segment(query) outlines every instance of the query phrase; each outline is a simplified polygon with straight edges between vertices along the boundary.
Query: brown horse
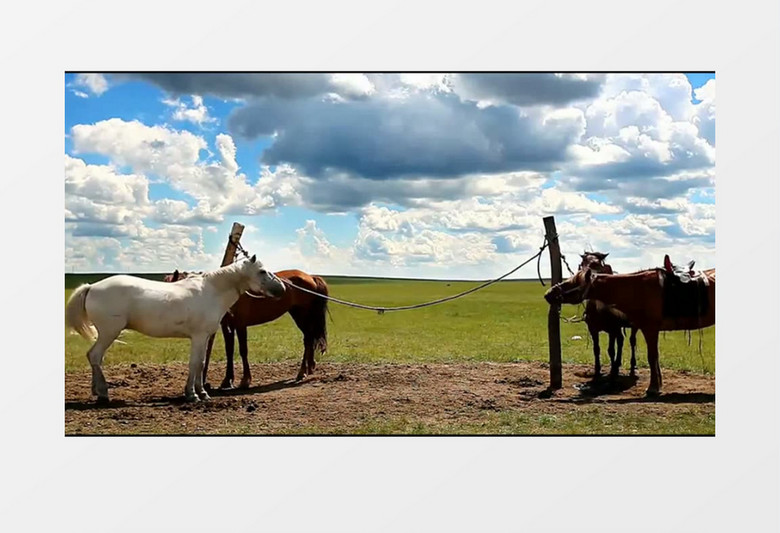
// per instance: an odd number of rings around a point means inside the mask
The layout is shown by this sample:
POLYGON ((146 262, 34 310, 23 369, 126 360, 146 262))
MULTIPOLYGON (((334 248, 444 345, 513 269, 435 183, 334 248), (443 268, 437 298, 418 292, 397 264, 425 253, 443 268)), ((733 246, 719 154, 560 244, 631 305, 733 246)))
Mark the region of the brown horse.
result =
MULTIPOLYGON (((637 328, 632 326, 625 315, 614 307, 606 304, 599 300, 591 298, 585 301, 584 320, 593 341, 594 361, 594 379, 598 379, 601 375, 599 334, 602 330, 607 333, 609 338, 608 351, 611 365, 610 372, 610 378, 616 378, 622 365, 622 354, 624 339, 623 328, 630 328, 631 365, 630 370, 630 377, 636 376, 636 338, 637 328), (615 344, 617 344, 617 354, 615 350, 615 344)), ((587 252, 581 255, 582 261, 578 270, 589 269, 599 273, 614 274, 612 267, 604 262, 609 253, 591 252, 587 252)))
MULTIPOLYGON (((225 342, 226 358, 226 374, 219 388, 228 389, 234 388, 234 370, 233 359, 236 335, 238 337, 239 349, 243 367, 243 373, 239 388, 248 388, 252 381, 248 358, 247 328, 273 321, 286 313, 290 314, 297 326, 303 334, 304 350, 301 367, 296 378, 298 381, 315 371, 315 352, 324 353, 327 349, 327 331, 326 324, 327 300, 289 286, 290 284, 328 296, 328 287, 323 278, 307 274, 299 270, 284 270, 274 274, 288 283, 288 288, 281 298, 276 299, 260 297, 245 293, 241 295, 221 321, 221 328, 225 342)), ((173 282, 192 274, 177 271, 164 279, 173 282)), ((213 336, 209 342, 205 360, 204 377, 205 382, 213 341, 213 336)))
POLYGON ((544 296, 549 303, 564 303, 577 304, 590 297, 615 306, 623 312, 632 324, 641 330, 646 340, 651 377, 647 395, 659 395, 662 388, 662 377, 659 363, 658 338, 660 331, 695 330, 715 325, 715 268, 703 271, 700 281, 695 279, 685 283, 676 280, 669 266, 668 255, 665 260, 666 269, 657 268, 629 274, 606 275, 595 273, 589 268, 581 270, 569 279, 550 288, 544 296))

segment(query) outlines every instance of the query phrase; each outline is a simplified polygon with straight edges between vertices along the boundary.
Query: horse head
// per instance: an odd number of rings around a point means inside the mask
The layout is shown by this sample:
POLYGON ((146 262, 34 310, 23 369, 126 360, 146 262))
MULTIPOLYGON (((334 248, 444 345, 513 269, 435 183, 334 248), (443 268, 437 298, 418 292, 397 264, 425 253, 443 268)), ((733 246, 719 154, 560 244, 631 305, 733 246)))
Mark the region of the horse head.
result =
POLYGON ((285 285, 276 275, 266 269, 261 262, 257 260, 255 254, 253 256, 240 262, 238 268, 248 279, 249 289, 252 293, 260 294, 272 298, 279 298, 285 293, 285 285))
POLYGON ((585 253, 580 255, 582 259, 579 270, 591 269, 595 272, 601 273, 612 274, 613 272, 612 267, 604 262, 609 253, 591 252, 586 251, 585 253))
POLYGON ((569 278, 553 286, 545 293, 544 297, 547 302, 551 304, 555 303, 560 304, 564 303, 569 304, 578 304, 585 300, 590 289, 593 279, 600 274, 588 268, 583 268, 569 278))

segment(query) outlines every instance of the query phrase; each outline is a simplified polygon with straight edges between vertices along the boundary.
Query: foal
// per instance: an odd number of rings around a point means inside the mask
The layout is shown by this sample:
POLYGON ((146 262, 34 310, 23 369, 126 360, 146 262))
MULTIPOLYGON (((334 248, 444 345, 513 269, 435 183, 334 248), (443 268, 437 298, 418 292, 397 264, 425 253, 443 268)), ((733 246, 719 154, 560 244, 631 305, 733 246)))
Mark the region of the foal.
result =
MULTIPOLYGON (((636 377, 636 338, 637 328, 633 327, 624 314, 613 306, 608 305, 599 300, 591 299, 586 300, 584 319, 593 342, 594 360, 594 379, 598 379, 601 375, 599 334, 602 330, 607 333, 609 338, 608 351, 611 365, 610 372, 611 379, 617 377, 622 363, 622 352, 624 339, 623 328, 630 327, 631 364, 630 371, 630 377, 636 377), (617 343, 617 355, 615 351, 615 343, 617 343)), ((612 267, 604 262, 609 253, 587 252, 581 255, 582 261, 578 270, 590 269, 596 272, 608 274, 613 274, 612 267)))

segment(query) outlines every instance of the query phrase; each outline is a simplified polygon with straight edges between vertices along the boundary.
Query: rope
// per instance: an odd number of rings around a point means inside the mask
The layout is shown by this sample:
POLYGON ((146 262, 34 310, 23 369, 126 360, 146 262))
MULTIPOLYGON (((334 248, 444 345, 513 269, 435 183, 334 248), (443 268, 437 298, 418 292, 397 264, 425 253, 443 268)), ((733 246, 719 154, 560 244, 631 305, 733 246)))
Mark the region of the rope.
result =
POLYGON ((541 255, 547 245, 546 241, 536 254, 513 269, 498 278, 485 282, 478 286, 454 295, 427 302, 412 305, 391 307, 371 306, 343 300, 333 297, 324 295, 293 284, 288 280, 279 278, 289 286, 316 296, 344 305, 356 308, 377 311, 380 315, 386 312, 416 309, 422 308, 442 303, 456 299, 477 291, 504 279, 518 270, 536 258, 541 255))
MULTIPOLYGON (((574 273, 570 267, 568 263, 564 254, 560 253, 559 249, 559 254, 571 276, 574 276, 574 273)), ((540 268, 541 254, 537 262, 537 271, 538 277, 542 285, 546 286, 542 278, 540 268)), ((552 236, 552 241, 558 241, 558 234, 552 236)), ((545 235, 544 247, 549 242, 549 238, 545 235)))
POLYGON ((566 259, 565 255, 561 253, 560 256, 567 268, 571 276, 574 276, 574 273, 570 267, 566 259))
POLYGON ((540 268, 541 254, 541 250, 543 250, 548 243, 546 235, 542 246, 538 255, 537 262, 537 270, 538 278, 542 286, 546 286, 542 278, 540 268))
POLYGON ((456 299, 477 291, 504 279, 532 261, 534 259, 541 255, 547 245, 546 241, 538 252, 516 267, 498 278, 485 282, 478 286, 454 295, 427 302, 412 305, 391 307, 375 306, 371 306, 340 299, 326 295, 295 285, 290 281, 283 278, 278 278, 285 284, 296 289, 325 299, 336 303, 355 308, 376 311, 380 314, 384 314, 385 312, 418 309, 442 303, 456 299))

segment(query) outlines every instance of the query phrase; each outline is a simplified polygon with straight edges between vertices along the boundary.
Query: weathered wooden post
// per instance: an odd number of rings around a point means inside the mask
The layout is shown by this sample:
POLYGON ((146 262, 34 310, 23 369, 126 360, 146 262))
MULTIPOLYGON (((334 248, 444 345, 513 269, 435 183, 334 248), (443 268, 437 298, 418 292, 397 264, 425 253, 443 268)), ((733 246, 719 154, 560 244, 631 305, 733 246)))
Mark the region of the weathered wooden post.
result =
POLYGON ((221 266, 226 266, 234 262, 237 246, 243 233, 244 226, 234 221, 222 261, 221 266))
MULTIPOLYGON (((234 221, 229 238, 221 264, 221 266, 226 266, 233 263, 237 250, 237 246, 243 233, 244 226, 234 221)), ((208 341, 207 350, 207 356, 204 362, 204 383, 206 380, 207 364, 211 354, 215 337, 215 335, 211 335, 208 341)))
MULTIPOLYGON (((562 373, 560 327, 560 303, 550 304, 548 315, 548 333, 550 377, 550 390, 560 389, 562 385, 562 373)), ((560 251, 557 232, 553 215, 543 219, 549 249, 551 264, 551 284, 554 285, 562 281, 562 269, 560 251)))

